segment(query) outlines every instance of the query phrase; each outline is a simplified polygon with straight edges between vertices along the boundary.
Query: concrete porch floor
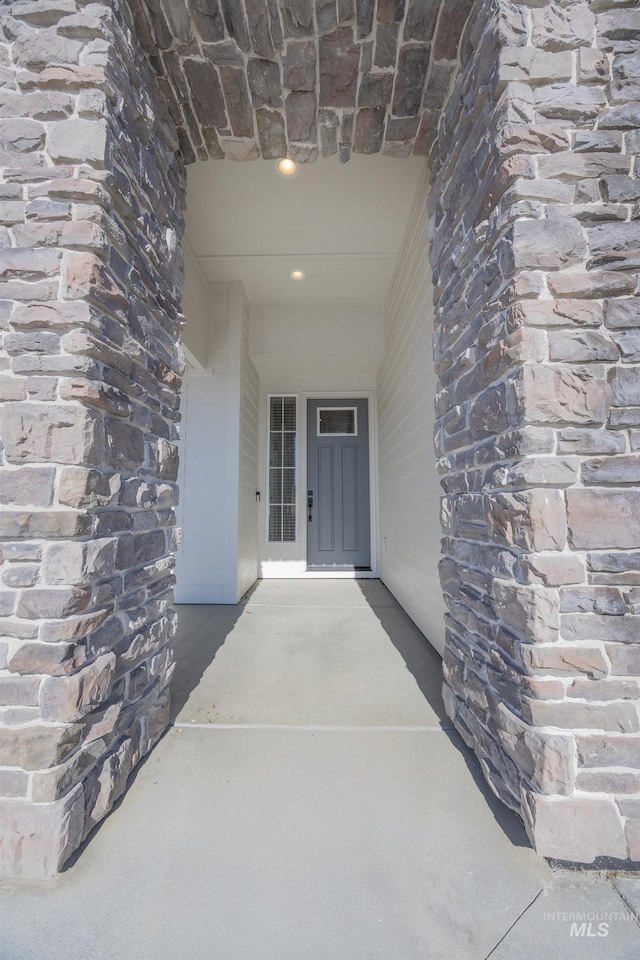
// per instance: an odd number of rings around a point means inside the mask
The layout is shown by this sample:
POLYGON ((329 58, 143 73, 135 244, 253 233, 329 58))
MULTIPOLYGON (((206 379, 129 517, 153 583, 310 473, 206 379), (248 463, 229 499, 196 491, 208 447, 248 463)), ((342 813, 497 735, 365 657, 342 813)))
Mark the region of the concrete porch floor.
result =
POLYGON ((620 960, 640 957, 640 930, 630 913, 640 909, 638 880, 552 870, 530 847, 519 819, 495 800, 484 784, 475 759, 451 729, 442 709, 440 658, 379 581, 261 581, 239 607, 182 606, 174 683, 174 725, 139 770, 126 795, 61 876, 50 882, 5 882, 0 885, 0 960, 373 960, 537 960, 541 957, 620 960), (571 937, 571 914, 596 914, 590 929, 571 937), (594 935, 604 919, 607 936, 594 935))

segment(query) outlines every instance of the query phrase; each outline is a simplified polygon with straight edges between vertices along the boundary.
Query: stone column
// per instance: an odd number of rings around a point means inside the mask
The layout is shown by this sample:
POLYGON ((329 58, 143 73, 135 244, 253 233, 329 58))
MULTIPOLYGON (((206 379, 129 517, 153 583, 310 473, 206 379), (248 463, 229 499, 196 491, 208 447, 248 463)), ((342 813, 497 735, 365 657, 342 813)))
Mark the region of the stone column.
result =
POLYGON ((0 319, 4 348, 0 378, 2 453, 0 481, 2 555, 0 601, 0 868, 4 875, 36 877, 54 873, 123 792, 130 771, 159 737, 167 724, 171 661, 174 516, 178 398, 183 361, 179 344, 183 178, 171 124, 164 121, 156 83, 146 66, 117 1, 86 4, 70 0, 9 3, 0 21, 0 319))
POLYGON ((437 437, 444 491, 442 582, 449 610, 445 668, 447 709, 465 740, 475 749, 489 783, 503 801, 522 815, 534 846, 545 856, 590 863, 599 856, 640 859, 640 492, 640 299, 637 294, 640 259, 640 10, 633 3, 482 0, 475 5, 462 40, 460 70, 432 148, 431 257, 437 289, 436 363, 440 380, 437 437))

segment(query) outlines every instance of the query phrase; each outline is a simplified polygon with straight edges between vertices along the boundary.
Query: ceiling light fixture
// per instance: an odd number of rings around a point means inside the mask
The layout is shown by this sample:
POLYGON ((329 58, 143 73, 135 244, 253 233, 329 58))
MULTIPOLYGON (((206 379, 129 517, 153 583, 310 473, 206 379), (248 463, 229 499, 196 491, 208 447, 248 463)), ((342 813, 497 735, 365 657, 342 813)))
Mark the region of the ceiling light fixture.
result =
POLYGON ((283 158, 276 161, 276 172, 282 177, 288 179, 294 178, 298 173, 298 164, 293 160, 287 158, 283 158))
POLYGON ((302 270, 297 269, 291 271, 289 275, 292 280, 296 281, 300 281, 305 279, 306 275, 302 270))

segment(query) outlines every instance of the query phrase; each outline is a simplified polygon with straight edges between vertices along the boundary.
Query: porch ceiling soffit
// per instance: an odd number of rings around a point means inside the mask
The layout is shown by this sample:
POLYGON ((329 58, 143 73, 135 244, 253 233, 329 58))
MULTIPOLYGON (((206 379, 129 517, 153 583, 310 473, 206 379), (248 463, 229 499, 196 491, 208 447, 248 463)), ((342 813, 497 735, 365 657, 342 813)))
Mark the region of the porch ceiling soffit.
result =
POLYGON ((382 153, 391 156, 428 155, 455 64, 460 34, 470 8, 470 0, 129 0, 139 37, 158 76, 178 133, 184 159, 273 159, 288 156, 302 163, 338 153, 341 161, 347 161, 352 151, 365 154, 382 153))

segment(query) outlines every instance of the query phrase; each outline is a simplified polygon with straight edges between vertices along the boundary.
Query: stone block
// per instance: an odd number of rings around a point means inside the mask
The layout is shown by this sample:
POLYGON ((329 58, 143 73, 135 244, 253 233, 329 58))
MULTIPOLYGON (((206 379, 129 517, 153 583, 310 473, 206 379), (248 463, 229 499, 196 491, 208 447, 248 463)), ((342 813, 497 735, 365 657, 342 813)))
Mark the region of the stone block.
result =
POLYGON ((69 506, 91 508, 108 505, 117 498, 120 490, 121 479, 118 474, 110 475, 98 470, 80 466, 67 466, 60 471, 57 494, 60 503, 69 506))
POLYGON ((283 115, 277 111, 265 109, 256 109, 256 116, 261 153, 264 159, 278 159, 287 155, 287 145, 283 115))
POLYGON ((620 356, 618 348, 611 338, 597 331, 589 330, 579 332, 559 330, 554 330, 548 332, 549 352, 549 358, 552 362, 557 361, 574 362, 581 363, 595 361, 616 362, 620 356))
POLYGON ((588 455, 625 453, 626 449, 625 436, 620 432, 606 429, 590 428, 568 428, 560 431, 558 435, 558 454, 584 454, 588 455))
POLYGON ((316 103, 315 92, 293 92, 286 97, 285 108, 287 127, 287 132, 289 141, 315 142, 317 138, 316 125, 316 103))
POLYGON ((27 771, 42 769, 58 765, 76 749, 81 737, 81 731, 76 725, 62 726, 37 722, 27 724, 13 725, 0 728, 0 761, 2 766, 19 767, 27 771))
POLYGON ((597 424, 606 421, 611 400, 611 391, 604 377, 604 368, 534 364, 527 364, 514 385, 518 402, 525 420, 530 423, 566 424, 570 423, 585 424, 592 423, 597 424))
POLYGON ((67 722, 79 719, 106 700, 111 690, 114 680, 116 657, 114 653, 106 653, 70 676, 45 678, 40 693, 40 706, 44 719, 67 722))
POLYGON ((552 727, 564 729, 586 729, 590 728, 617 733, 637 733, 640 729, 640 723, 635 705, 627 701, 612 701, 605 703, 583 703, 577 700, 554 701, 550 700, 538 700, 527 697, 522 697, 522 708, 524 719, 538 727, 552 727))
POLYGON ((629 548, 640 547, 640 492, 635 490, 620 492, 609 489, 572 489, 567 491, 567 513, 570 542, 574 549, 586 549, 629 548))
POLYGON ((54 162, 65 163, 89 163, 94 164, 99 168, 103 167, 107 158, 108 136, 108 128, 107 121, 103 119, 70 119, 56 122, 51 124, 47 134, 46 147, 49 155, 54 162))
POLYGON ((617 587, 588 585, 565 587, 561 593, 561 613, 593 613, 612 616, 623 615, 629 612, 629 608, 625 601, 621 591, 617 587))
POLYGON ((544 645, 526 645, 521 647, 521 656, 526 669, 539 674, 577 676, 584 675, 599 679, 609 675, 609 663, 605 656, 601 647, 596 645, 556 643, 544 645))
POLYGON ((0 469, 0 503, 24 506, 51 506, 53 499, 53 486, 55 478, 55 469, 51 467, 35 467, 30 467, 11 469, 6 468, 0 469))
POLYGON ((638 768, 640 764, 640 736, 618 736, 602 734, 580 734, 577 737, 578 761, 579 767, 596 767, 600 768, 611 767, 627 767, 638 768))
POLYGON ((559 613, 560 605, 558 592, 548 588, 515 584, 496 579, 493 586, 496 614, 507 626, 526 642, 549 642, 557 639, 560 623, 559 613))
POLYGON ((519 560, 524 579, 534 584, 538 583, 545 586, 557 586, 583 583, 586 578, 586 568, 583 559, 575 554, 539 553, 535 554, 522 555, 519 560))
POLYGON ((606 643, 605 646, 606 653, 611 663, 612 674, 619 677, 630 676, 637 677, 640 673, 640 645, 636 641, 631 643, 606 643))
POLYGON ((5 456, 10 463, 16 463, 51 461, 61 463, 80 463, 95 462, 100 456, 101 439, 98 425, 90 412, 76 404, 42 404, 14 403, 4 407, 2 414, 2 430, 5 446, 5 456))
POLYGON ((526 830, 537 853, 541 856, 590 864, 600 855, 624 859, 628 855, 623 823, 613 799, 601 797, 560 797, 542 796, 529 791, 523 791, 522 799, 526 830))
POLYGON ((568 794, 572 792, 574 781, 575 747, 573 737, 568 735, 537 730, 512 713, 504 704, 498 704, 496 722, 500 744, 534 788, 544 794, 568 794))
POLYGON ((531 40, 534 47, 554 51, 565 49, 569 50, 583 46, 592 47, 595 31, 595 18, 587 2, 579 2, 567 7, 561 7, 557 4, 550 4, 531 10, 532 26, 531 40))
POLYGON ((562 550, 566 542, 567 522, 565 514, 564 499, 560 491, 549 489, 485 495, 486 523, 492 540, 536 552, 548 550, 562 550))
POLYGON ((384 138, 384 125, 386 109, 383 105, 375 108, 363 107, 357 111, 353 148, 355 153, 372 154, 379 152, 384 138))
POLYGON ((394 116, 407 117, 416 115, 420 107, 429 63, 430 47, 426 44, 414 44, 400 47, 394 90, 392 110, 394 116))
POLYGON ((65 584, 82 583, 92 580, 102 579, 111 576, 116 568, 116 557, 118 542, 115 538, 84 542, 53 543, 46 546, 42 566, 42 577, 44 582, 51 584, 65 584))
POLYGON ((591 459, 583 464, 581 472, 582 482, 587 485, 606 484, 640 484, 640 456, 634 455, 622 455, 600 459, 591 459))
POLYGON ((0 872, 2 876, 29 879, 48 879, 56 874, 81 840, 84 820, 84 794, 82 786, 78 785, 69 794, 52 803, 37 804, 15 800, 0 800, 0 872))
POLYGON ((640 378, 636 369, 632 368, 617 367, 611 370, 610 378, 612 393, 612 404, 615 406, 636 406, 640 405, 640 378))
POLYGON ((316 87, 316 49, 313 41, 289 41, 282 58, 283 86, 292 91, 314 91, 316 87))
POLYGON ((124 792, 129 775, 138 758, 133 742, 129 738, 121 744, 92 770, 84 784, 85 794, 87 799, 84 832, 85 837, 90 831, 109 811, 113 805, 124 792))
POLYGON ((281 81, 279 64, 273 61, 256 58, 250 58, 247 65, 247 75, 252 102, 255 107, 269 107, 273 108, 282 107, 281 81))
POLYGON ((629 614, 625 616, 615 616, 574 613, 562 615, 561 626, 561 633, 563 638, 571 641, 584 640, 591 641, 596 640, 600 641, 609 640, 630 643, 636 643, 639 636, 640 618, 629 614))
POLYGON ((360 52, 353 40, 352 27, 340 27, 333 33, 320 38, 319 47, 320 106, 335 107, 355 107, 360 56, 360 52))
POLYGON ((228 66, 220 66, 220 75, 230 122, 233 133, 236 137, 252 138, 254 134, 253 119, 248 89, 244 70, 228 66))

